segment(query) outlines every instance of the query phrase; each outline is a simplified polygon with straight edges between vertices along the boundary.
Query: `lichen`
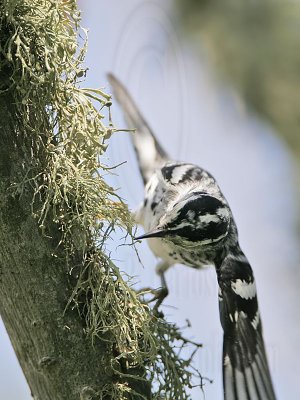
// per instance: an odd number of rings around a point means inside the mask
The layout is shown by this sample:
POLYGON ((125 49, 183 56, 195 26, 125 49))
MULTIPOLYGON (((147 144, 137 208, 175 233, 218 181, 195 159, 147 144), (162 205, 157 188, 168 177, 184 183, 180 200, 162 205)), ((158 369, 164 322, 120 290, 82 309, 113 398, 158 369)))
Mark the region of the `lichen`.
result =
POLYGON ((134 225, 126 204, 104 180, 104 175, 110 172, 112 166, 105 165, 102 160, 111 135, 116 131, 107 113, 111 103, 111 97, 99 89, 89 89, 82 87, 86 69, 83 64, 87 40, 80 39, 83 32, 79 25, 80 17, 75 0, 3 0, 0 6, 1 59, 0 64, 2 79, 0 85, 1 92, 8 92, 13 96, 17 112, 18 136, 16 141, 23 155, 22 172, 11 185, 11 193, 17 196, 32 194, 31 213, 39 225, 42 234, 50 239, 53 225, 59 233, 59 239, 53 257, 63 257, 68 271, 75 281, 70 299, 66 307, 76 308, 85 322, 86 335, 97 345, 97 340, 107 341, 108 352, 99 362, 103 363, 103 370, 113 377, 110 384, 106 385, 92 398, 115 399, 142 398, 127 381, 134 379, 152 382, 152 399, 190 399, 187 388, 192 386, 194 371, 190 368, 192 357, 183 360, 178 352, 189 343, 181 335, 180 330, 157 315, 144 303, 133 287, 130 278, 122 274, 106 252, 105 243, 113 231, 120 228, 131 238, 134 225), (144 372, 140 375, 133 372, 137 370, 144 372))

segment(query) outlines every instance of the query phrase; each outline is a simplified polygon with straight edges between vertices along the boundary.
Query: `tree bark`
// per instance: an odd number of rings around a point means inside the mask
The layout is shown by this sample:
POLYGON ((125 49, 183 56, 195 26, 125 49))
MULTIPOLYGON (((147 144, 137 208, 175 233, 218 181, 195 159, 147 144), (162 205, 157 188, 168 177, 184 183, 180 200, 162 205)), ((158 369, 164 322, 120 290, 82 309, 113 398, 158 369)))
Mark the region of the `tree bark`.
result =
MULTIPOLYGON (((51 400, 96 399, 103 386, 117 377, 110 376, 111 369, 101 361, 107 349, 105 342, 98 340, 93 345, 91 339, 87 337, 84 331, 84 321, 76 310, 65 309, 71 290, 70 278, 63 257, 52 257, 60 236, 55 225, 51 237, 44 237, 31 213, 30 203, 33 193, 26 193, 20 198, 12 197, 9 188, 19 174, 22 162, 20 149, 16 143, 18 135, 17 128, 12 122, 17 119, 13 102, 7 94, 0 96, 0 263, 0 312, 34 399, 51 400)), ((149 386, 144 384, 134 385, 135 390, 150 399, 149 386)))

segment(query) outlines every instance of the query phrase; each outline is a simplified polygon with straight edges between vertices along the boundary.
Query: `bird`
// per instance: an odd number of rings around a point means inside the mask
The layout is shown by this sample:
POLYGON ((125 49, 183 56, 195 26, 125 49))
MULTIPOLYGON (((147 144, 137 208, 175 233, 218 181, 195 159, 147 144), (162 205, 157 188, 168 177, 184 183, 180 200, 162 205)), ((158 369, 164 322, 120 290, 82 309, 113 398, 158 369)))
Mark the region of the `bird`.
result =
POLYGON ((172 160, 160 144, 126 88, 111 72, 108 78, 114 97, 122 108, 128 127, 135 130, 131 137, 137 158, 139 168, 145 187, 144 200, 134 215, 137 223, 143 226, 145 234, 138 236, 137 240, 147 239, 149 246, 154 254, 161 260, 158 264, 157 271, 162 276, 162 283, 166 290, 164 272, 176 263, 199 269, 212 264, 215 268, 218 285, 218 296, 220 320, 223 331, 223 355, 222 364, 224 400, 276 400, 264 343, 261 318, 259 311, 256 286, 252 268, 239 243, 237 226, 228 203, 214 177, 206 170, 191 163, 172 160))

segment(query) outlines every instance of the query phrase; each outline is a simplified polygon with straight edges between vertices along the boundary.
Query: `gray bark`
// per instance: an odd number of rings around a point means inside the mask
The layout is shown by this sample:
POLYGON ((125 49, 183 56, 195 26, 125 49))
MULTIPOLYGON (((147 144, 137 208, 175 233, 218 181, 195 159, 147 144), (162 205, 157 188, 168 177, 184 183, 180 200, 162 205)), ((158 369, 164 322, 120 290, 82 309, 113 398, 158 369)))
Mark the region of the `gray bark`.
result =
MULTIPOLYGON (((13 346, 34 398, 41 400, 57 400, 90 399, 99 398, 96 394, 107 383, 117 377, 108 375, 110 370, 101 361, 107 349, 105 342, 97 341, 94 345, 84 332, 84 321, 76 310, 68 309, 64 311, 71 292, 70 278, 63 258, 56 258, 52 256, 58 241, 58 233, 54 225, 50 238, 44 237, 31 214, 30 205, 31 193, 26 193, 20 198, 13 198, 7 189, 20 173, 22 161, 17 136, 17 127, 12 121, 17 121, 14 107, 7 94, 0 96, 0 261, 0 312, 13 346)), ((134 389, 150 398, 148 385, 140 384, 134 389)))

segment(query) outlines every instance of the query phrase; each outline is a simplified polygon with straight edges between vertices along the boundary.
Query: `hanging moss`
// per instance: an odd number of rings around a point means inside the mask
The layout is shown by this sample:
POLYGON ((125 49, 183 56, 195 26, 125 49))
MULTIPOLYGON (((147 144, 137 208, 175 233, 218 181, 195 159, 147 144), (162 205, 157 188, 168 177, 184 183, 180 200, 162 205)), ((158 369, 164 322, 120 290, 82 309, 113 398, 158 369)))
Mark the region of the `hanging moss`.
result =
POLYGON ((111 98, 101 90, 84 88, 82 81, 86 72, 83 62, 86 50, 86 40, 78 41, 85 32, 79 27, 80 15, 74 0, 2 0, 0 7, 1 58, 0 63, 0 91, 13 97, 16 110, 13 120, 18 126, 16 142, 23 156, 22 162, 10 189, 14 196, 32 195, 31 211, 43 234, 51 239, 53 224, 59 233, 59 239, 54 257, 63 258, 73 282, 72 294, 66 307, 76 308, 83 320, 86 334, 96 347, 98 339, 106 342, 108 351, 99 363, 103 363, 103 371, 114 378, 100 392, 92 394, 92 398, 107 399, 133 399, 142 397, 128 383, 128 379, 151 381, 153 399, 190 399, 186 389, 191 387, 193 376, 200 375, 191 368, 192 356, 185 361, 178 353, 190 342, 182 337, 179 329, 155 315, 134 290, 128 278, 113 264, 105 250, 105 243, 115 229, 120 228, 131 237, 134 224, 126 205, 113 189, 104 181, 104 175, 110 172, 111 167, 104 165, 102 156, 107 147, 109 138, 115 131, 112 122, 104 118, 104 114, 111 105, 111 98), (136 374, 137 370, 144 371, 143 376, 136 374))

